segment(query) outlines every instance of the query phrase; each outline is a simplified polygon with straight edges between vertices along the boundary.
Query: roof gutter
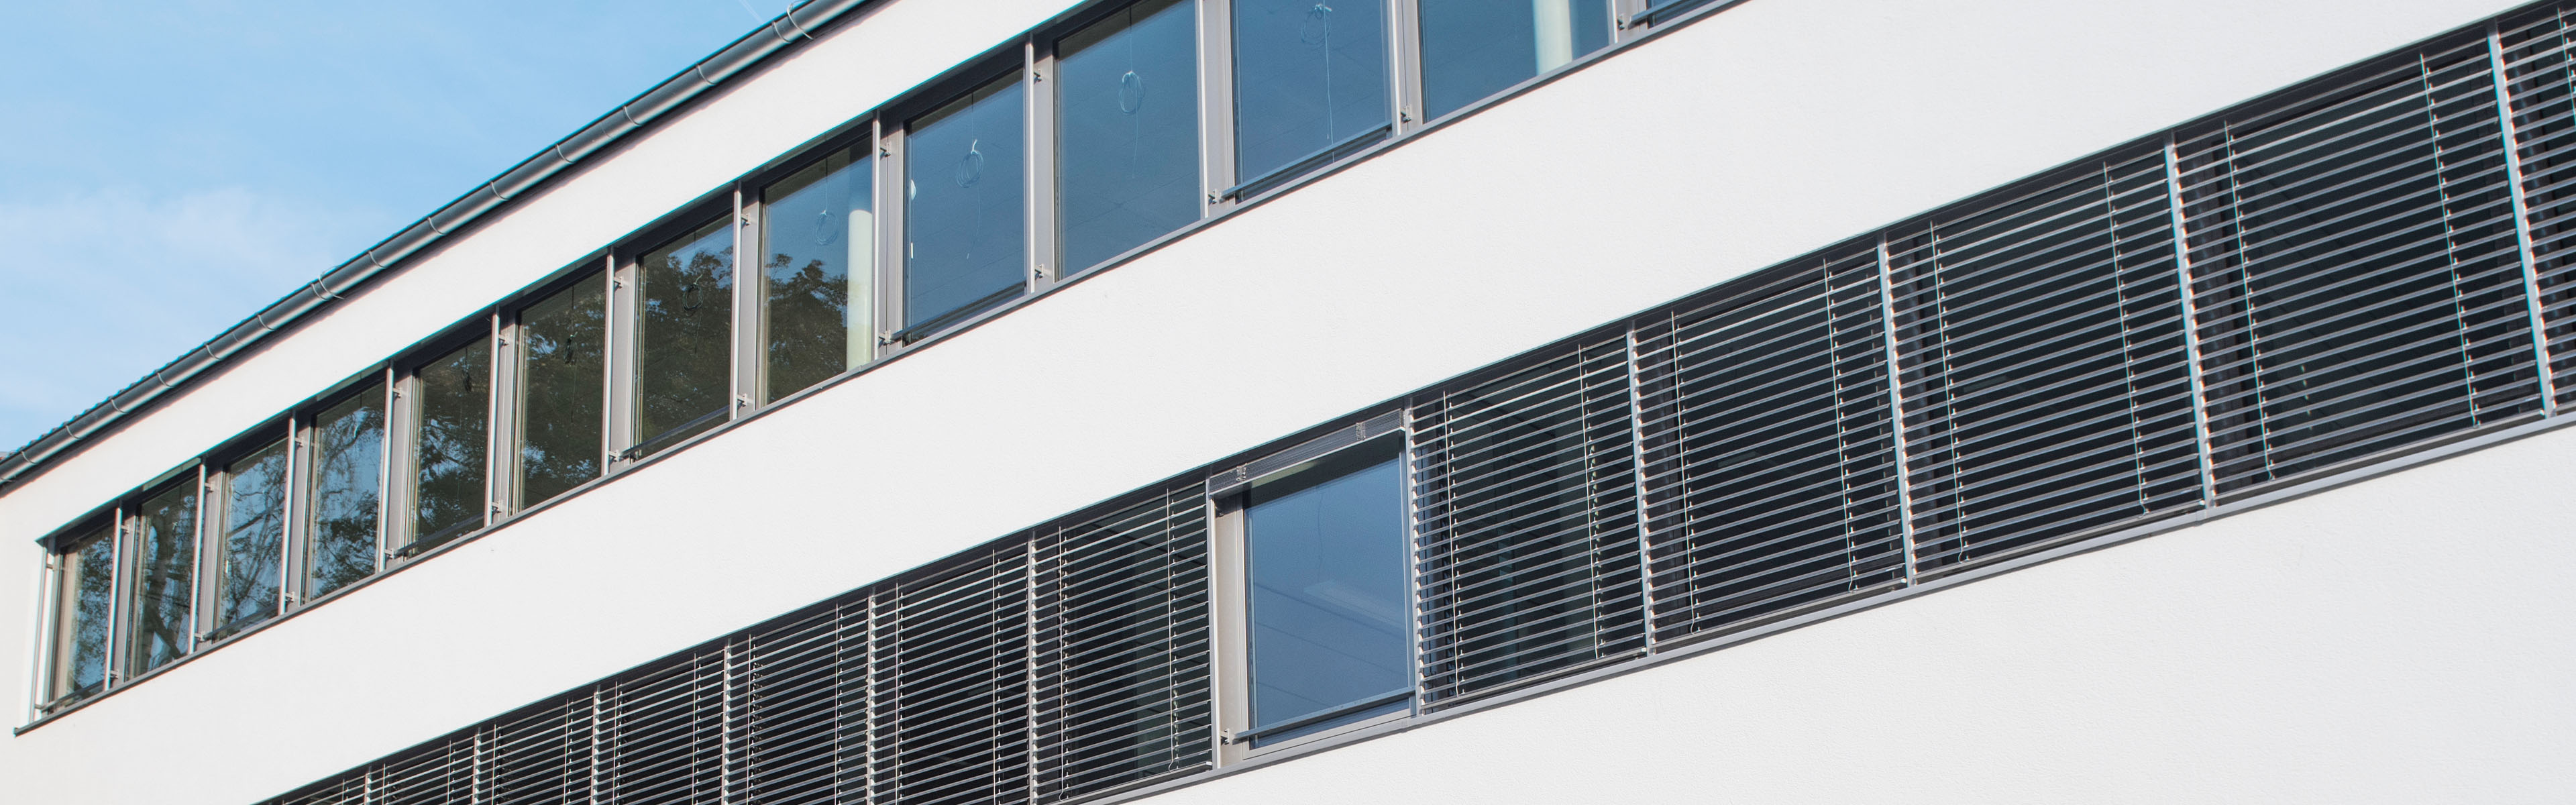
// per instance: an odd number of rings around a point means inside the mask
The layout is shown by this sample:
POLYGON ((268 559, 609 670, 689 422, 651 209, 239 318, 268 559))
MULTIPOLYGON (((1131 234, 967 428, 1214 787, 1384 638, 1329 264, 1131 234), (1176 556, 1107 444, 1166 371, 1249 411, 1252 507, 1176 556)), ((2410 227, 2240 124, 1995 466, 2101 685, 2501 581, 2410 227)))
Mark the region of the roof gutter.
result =
POLYGON ((814 38, 814 32, 870 0, 804 0, 786 12, 435 211, 178 358, 11 453, 0 454, 0 495, 56 457, 106 430, 236 354, 305 317, 330 306, 363 283, 437 241, 460 230, 605 147, 638 130, 772 54, 814 38))

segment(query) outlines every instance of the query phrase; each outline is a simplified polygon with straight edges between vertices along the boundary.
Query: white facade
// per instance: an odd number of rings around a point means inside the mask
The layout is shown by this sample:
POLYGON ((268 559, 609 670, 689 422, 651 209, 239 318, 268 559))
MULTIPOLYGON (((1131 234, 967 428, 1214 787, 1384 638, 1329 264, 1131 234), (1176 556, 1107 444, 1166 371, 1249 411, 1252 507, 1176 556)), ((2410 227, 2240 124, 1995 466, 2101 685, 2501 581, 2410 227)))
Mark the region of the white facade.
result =
MULTIPOLYGON (((251 803, 501 712, 1731 277, 2511 7, 2497 0, 2073 3, 2032 1, 1750 0, 1435 130, 990 321, 811 395, 0 742, 0 800, 33 803, 251 803)), ((2576 551, 2564 537, 2574 437, 2561 430, 1730 648, 1159 795, 1180 802, 1749 800, 1753 801, 2547 801, 2576 785, 2575 596, 2554 578, 2576 551)), ((1073 5, 1049 0, 895 0, 877 5, 594 160, 1 494, 1 673, 21 714, 39 704, 45 551, 33 542, 170 469, 1073 5)))

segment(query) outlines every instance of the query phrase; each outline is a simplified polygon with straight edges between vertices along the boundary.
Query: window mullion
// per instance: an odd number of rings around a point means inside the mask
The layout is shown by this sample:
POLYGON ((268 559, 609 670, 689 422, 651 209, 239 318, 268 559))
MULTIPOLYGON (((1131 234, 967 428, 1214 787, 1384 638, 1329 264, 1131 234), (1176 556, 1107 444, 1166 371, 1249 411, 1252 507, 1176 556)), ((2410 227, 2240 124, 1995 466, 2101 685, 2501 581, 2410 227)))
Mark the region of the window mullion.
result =
POLYGON ((1420 129, 1430 116, 1424 113, 1419 0, 1386 0, 1391 18, 1387 40, 1390 88, 1388 97, 1392 100, 1394 127, 1390 139, 1402 138, 1420 129))
POLYGON ((881 118, 875 124, 878 129, 875 151, 879 162, 876 194, 879 253, 877 264, 877 356, 880 360, 905 351, 907 345, 893 338, 893 334, 905 327, 904 294, 907 243, 905 227, 906 205, 903 190, 910 179, 905 169, 905 133, 901 125, 887 126, 881 118))
POLYGON ((491 318, 490 362, 490 382, 487 395, 484 523, 487 527, 516 509, 520 476, 520 443, 519 390, 524 377, 520 359, 520 341, 524 334, 516 313, 505 315, 497 309, 491 318))
POLYGON ((1202 170, 1203 200, 1202 219, 1212 217, 1236 206, 1239 200, 1220 197, 1222 191, 1237 184, 1235 161, 1233 83, 1230 0, 1198 0, 1202 170))
POLYGON ((1029 294, 1052 288, 1071 269, 1061 265, 1057 203, 1057 150, 1056 56, 1051 42, 1042 46, 1035 36, 1023 45, 1024 115, 1023 145, 1026 169, 1023 176, 1025 203, 1024 239, 1028 246, 1029 294))
POLYGON ((607 432, 605 440, 605 474, 613 474, 631 465, 622 456, 637 441, 636 414, 638 292, 635 260, 622 249, 611 249, 605 274, 610 282, 606 325, 609 335, 606 348, 608 373, 607 432))
POLYGON ((737 182, 732 193, 733 269, 734 288, 729 333, 732 363, 728 421, 748 415, 757 403, 765 360, 765 355, 761 309, 766 297, 766 274, 758 257, 759 237, 753 225, 756 203, 747 197, 741 184, 737 182))

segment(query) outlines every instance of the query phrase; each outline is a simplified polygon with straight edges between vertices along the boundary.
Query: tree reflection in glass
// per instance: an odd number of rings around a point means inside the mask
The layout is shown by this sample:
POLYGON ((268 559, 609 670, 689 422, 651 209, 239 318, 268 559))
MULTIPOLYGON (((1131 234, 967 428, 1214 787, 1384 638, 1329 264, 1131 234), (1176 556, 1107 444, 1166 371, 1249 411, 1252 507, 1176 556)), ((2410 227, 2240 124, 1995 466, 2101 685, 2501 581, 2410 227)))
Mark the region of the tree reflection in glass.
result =
POLYGON ((904 269, 904 327, 927 327, 961 319, 1017 296, 1026 286, 1023 90, 1018 70, 914 120, 908 127, 904 224, 907 239, 904 269))
POLYGON ((728 215, 644 255, 638 263, 637 357, 634 390, 636 443, 652 452, 722 422, 729 411, 734 238, 728 215))
POLYGON ((131 602, 131 643, 129 655, 131 673, 140 674, 180 658, 191 650, 198 486, 193 472, 187 479, 145 500, 136 510, 133 523, 137 553, 131 602))
POLYGON ((254 452, 226 469, 223 487, 223 528, 219 535, 220 571, 216 578, 217 634, 228 634, 269 619, 279 612, 283 567, 287 446, 282 440, 254 452))
POLYGON ((97 690, 105 680, 113 591, 115 542, 111 528, 101 527, 75 540, 78 547, 62 555, 59 635, 56 644, 57 662, 51 697, 83 695, 97 690))
POLYGON ((793 394, 871 359, 873 320, 868 305, 875 249, 871 162, 858 147, 835 152, 763 191, 763 229, 765 304, 763 308, 766 354, 764 402, 793 394))
POLYGON ((489 337, 476 339, 421 367, 416 373, 417 417, 414 433, 414 465, 413 538, 408 550, 419 551, 483 525, 486 505, 485 487, 489 405, 489 337))
POLYGON ((517 506, 545 501, 602 474, 604 405, 605 291, 600 277, 593 274, 520 312, 519 343, 520 379, 517 506))
POLYGON ((1067 273, 1088 268, 1198 219, 1200 209, 1195 5, 1174 0, 1145 0, 1108 16, 1057 43, 1058 150, 1062 264, 1067 273))
POLYGON ((308 536, 306 597, 319 597, 373 574, 377 570, 383 448, 386 435, 385 395, 382 385, 371 385, 316 416, 312 428, 313 465, 307 519, 308 536))

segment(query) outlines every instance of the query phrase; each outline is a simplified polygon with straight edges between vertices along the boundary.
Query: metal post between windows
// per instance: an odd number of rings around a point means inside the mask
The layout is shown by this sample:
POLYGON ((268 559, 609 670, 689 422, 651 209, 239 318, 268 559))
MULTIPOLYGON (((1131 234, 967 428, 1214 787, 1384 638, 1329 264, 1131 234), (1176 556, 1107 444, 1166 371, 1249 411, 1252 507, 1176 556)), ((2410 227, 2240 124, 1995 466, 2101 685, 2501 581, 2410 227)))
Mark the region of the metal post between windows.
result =
POLYGON ((1903 584, 1909 586, 1918 582, 1916 515, 1912 501, 1912 478, 1908 462, 1908 444, 1899 343, 1896 331, 1893 282, 1886 231, 1882 230, 1875 238, 1875 264, 1880 294, 1881 330, 1891 418, 1891 441, 1895 473, 1900 543, 1903 560, 1903 584))
POLYGON ((2198 464, 2197 476, 2202 508, 2216 505, 2216 475, 2203 362, 2187 221, 2181 189, 2181 171, 2174 132, 2168 130, 2162 149, 2177 287, 2177 301, 2181 313, 2198 464))
POLYGON ((2489 20, 2485 37, 2503 155, 2516 236, 2516 245, 2535 356, 2535 373, 2544 415, 2555 415, 2558 409, 2558 397, 2549 347, 2548 329, 2543 307, 2519 142, 2520 133, 2513 106, 2508 73, 2503 58, 2500 27, 2497 21, 2489 20))

